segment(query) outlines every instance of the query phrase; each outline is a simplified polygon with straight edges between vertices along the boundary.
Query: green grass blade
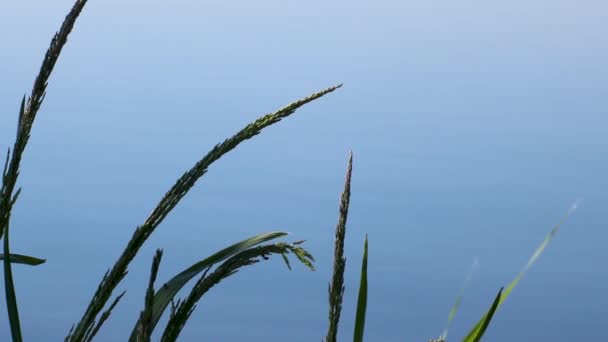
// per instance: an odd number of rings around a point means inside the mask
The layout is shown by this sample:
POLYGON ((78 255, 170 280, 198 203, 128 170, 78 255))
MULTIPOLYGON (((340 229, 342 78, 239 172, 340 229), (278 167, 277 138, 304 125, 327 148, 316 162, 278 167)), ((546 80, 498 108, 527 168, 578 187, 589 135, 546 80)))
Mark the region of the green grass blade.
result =
POLYGON ((358 300, 357 304, 355 325, 354 330, 354 342, 361 342, 363 341, 365 322, 367 302, 367 290, 368 286, 367 279, 368 248, 368 239, 366 234, 364 246, 363 258, 362 262, 361 275, 359 290, 358 300))
POLYGON ((4 239, 3 243, 4 251, 4 255, 9 256, 8 258, 5 258, 3 262, 4 268, 5 290, 7 306, 7 311, 9 319, 12 338, 14 342, 21 342, 22 340, 18 308, 15 290, 10 259, 9 237, 9 226, 7 223, 4 228, 4 239))
MULTIPOLYGON (((152 317, 150 323, 150 328, 154 329, 158 322, 176 294, 194 277, 204 271, 209 267, 225 260, 239 253, 252 247, 271 240, 287 235, 287 233, 281 232, 271 232, 258 235, 232 245, 216 253, 209 257, 194 264, 174 277, 160 288, 154 296, 152 317)), ((129 341, 135 342, 140 322, 138 321, 131 334, 129 341)))
POLYGON ((480 322, 480 328, 475 334, 471 336, 466 338, 463 342, 479 342, 487 329, 499 305, 500 299, 502 295, 503 288, 501 288, 498 293, 494 300, 490 309, 488 312, 480 322))
MULTIPOLYGON (((46 262, 46 259, 42 259, 30 256, 23 255, 17 254, 10 254, 9 259, 11 263, 16 264, 22 264, 32 266, 37 266, 42 264, 46 262)), ((4 254, 0 254, 0 260, 4 260, 5 259, 5 255, 4 254)))
MULTIPOLYGON (((516 277, 506 288, 502 293, 498 302, 497 307, 498 308, 510 294, 524 275, 538 259, 544 250, 557 233, 559 229, 576 210, 580 202, 581 201, 576 201, 570 208, 566 214, 559 223, 555 225, 536 250, 523 268, 516 277)), ((470 341, 470 338, 477 335, 482 327, 483 322, 488 314, 486 312, 465 338, 463 341, 470 341)))

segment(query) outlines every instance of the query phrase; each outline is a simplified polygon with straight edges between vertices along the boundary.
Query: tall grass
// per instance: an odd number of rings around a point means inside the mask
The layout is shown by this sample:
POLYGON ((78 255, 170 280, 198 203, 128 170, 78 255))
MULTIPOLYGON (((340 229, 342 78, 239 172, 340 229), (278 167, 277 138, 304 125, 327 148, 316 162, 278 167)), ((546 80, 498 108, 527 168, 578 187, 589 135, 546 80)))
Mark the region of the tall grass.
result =
POLYGON ((233 136, 218 144, 193 166, 189 171, 185 172, 162 198, 145 222, 136 228, 132 237, 113 266, 103 277, 84 314, 73 332, 69 337, 69 341, 80 341, 93 325, 98 314, 107 303, 116 287, 123 279, 126 274, 128 266, 135 257, 145 242, 170 212, 207 171, 210 165, 235 148, 242 142, 255 136, 265 128, 276 123, 292 114, 300 107, 338 89, 342 85, 338 85, 326 89, 294 102, 273 113, 267 114, 259 118, 242 129, 233 136))
MULTIPOLYGON (((121 293, 110 302, 113 292, 126 275, 128 267, 145 242, 171 211, 206 172, 213 163, 245 141, 257 135, 264 129, 295 113, 297 109, 341 87, 333 86, 292 103, 274 112, 262 116, 214 147, 180 177, 162 198, 146 220, 135 229, 132 237, 115 263, 104 275, 82 317, 72 328, 66 337, 66 341, 89 341, 93 339, 125 293, 121 293)), ((153 287, 162 254, 157 254, 152 267, 149 286, 146 292, 144 308, 131 338, 139 341, 148 340, 167 306, 190 279, 205 270, 187 298, 179 303, 173 312, 163 334, 163 340, 175 340, 194 308, 196 303, 209 289, 241 268, 266 259, 271 255, 280 254, 287 261, 286 255, 293 254, 299 261, 312 268, 313 257, 297 243, 292 244, 281 242, 261 244, 285 235, 281 232, 258 235, 227 248, 181 272, 168 282, 159 291, 154 291, 153 287), (221 263, 213 272, 206 274, 216 263, 221 263)), ((21 159, 29 138, 35 119, 44 99, 49 78, 61 52, 78 17, 86 4, 86 0, 77 0, 67 15, 60 29, 52 39, 29 97, 22 100, 19 112, 18 127, 13 150, 8 152, 4 170, 0 198, 0 233, 4 238, 4 268, 7 308, 13 341, 22 341, 17 301, 11 269, 11 261, 38 265, 42 259, 19 255, 11 256, 9 238, 10 213, 18 197, 20 190, 15 191, 21 159)))
MULTIPOLYGON (((168 320, 163 330, 158 332, 162 341, 176 341, 203 296, 220 283, 246 267, 279 255, 291 270, 290 256, 308 268, 314 271, 314 257, 301 245, 303 241, 289 242, 275 241, 288 235, 283 232, 269 232, 252 236, 218 251, 194 263, 168 280, 160 287, 155 286, 163 255, 162 250, 157 250, 152 261, 148 286, 141 297, 143 301, 137 321, 128 338, 131 342, 150 341, 163 315, 168 314, 168 320), (175 297, 197 276, 187 296, 183 298, 175 297)), ((301 107, 337 90, 342 85, 336 85, 307 96, 273 112, 263 115, 215 146, 186 171, 162 197, 144 222, 135 228, 132 236, 115 262, 104 274, 81 317, 72 327, 64 341, 77 342, 94 340, 126 292, 114 296, 115 290, 127 274, 128 268, 146 241, 214 163, 245 141, 254 137, 270 126, 293 114, 301 107)), ((19 107, 16 135, 12 150, 8 150, 3 171, 0 192, 0 236, 3 240, 3 252, 0 257, 3 261, 7 311, 13 341, 23 341, 19 315, 18 299, 12 272, 12 264, 22 264, 34 266, 44 263, 44 259, 11 252, 9 230, 12 210, 18 199, 21 189, 17 187, 21 162, 37 115, 45 98, 49 79, 72 30, 87 1, 77 0, 67 15, 58 32, 53 36, 29 96, 24 96, 19 107)), ((328 290, 329 304, 328 327, 324 341, 331 342, 337 341, 343 301, 345 294, 344 275, 346 267, 344 248, 346 237, 346 227, 350 202, 353 159, 351 152, 348 162, 344 187, 340 198, 338 222, 334 234, 334 247, 333 270, 328 290)), ((528 263, 511 284, 499 292, 488 311, 462 341, 479 341, 502 303, 542 252, 562 224, 573 213, 574 207, 551 232, 535 252, 528 263)), ((363 341, 364 337, 368 286, 368 240, 365 236, 353 336, 355 342, 363 341)), ((448 326, 456 314, 462 295, 459 296, 448 318, 448 326)), ((447 337, 447 328, 439 341, 444 341, 447 337)))
POLYGON ((334 250, 333 273, 332 279, 329 288, 329 325, 327 335, 325 340, 328 342, 335 342, 337 339, 338 325, 340 318, 343 296, 345 288, 344 285, 344 275, 346 260, 344 256, 344 246, 345 234, 350 198, 350 190, 352 171, 352 151, 349 157, 344 188, 340 201, 339 212, 339 218, 335 232, 335 245, 334 250))

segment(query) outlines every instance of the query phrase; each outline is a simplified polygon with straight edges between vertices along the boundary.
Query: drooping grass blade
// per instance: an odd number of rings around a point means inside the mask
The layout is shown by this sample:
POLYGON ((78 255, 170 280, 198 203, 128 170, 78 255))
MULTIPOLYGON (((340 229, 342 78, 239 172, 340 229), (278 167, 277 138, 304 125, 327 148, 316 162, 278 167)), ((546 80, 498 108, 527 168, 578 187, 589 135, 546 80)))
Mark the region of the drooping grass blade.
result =
MULTIPOLYGON (((204 271, 209 267, 225 260, 247 249, 265 242, 287 235, 287 233, 281 232, 271 232, 269 233, 261 234, 242 241, 225 248, 209 257, 194 264, 174 277, 160 288, 154 296, 152 315, 149 328, 154 329, 154 328, 177 293, 193 278, 204 271)), ((135 342, 140 322, 139 319, 132 332, 129 341, 135 342)))
MULTIPOLYGON (((22 264, 32 266, 37 266, 42 264, 46 262, 46 259, 42 259, 30 256, 23 255, 17 254, 10 254, 9 259, 11 263, 16 264, 22 264)), ((5 255, 4 254, 0 254, 0 260, 4 260, 5 259, 5 255)))
POLYGON ((356 313, 356 317, 354 331, 354 342, 362 342, 363 340, 365 324, 367 301, 367 293, 368 283, 367 274, 368 252, 368 240, 367 235, 365 239, 360 282, 358 299, 356 313))
MULTIPOLYGON (((555 236, 559 229, 576 210, 580 204, 580 200, 577 200, 570 208, 566 214, 559 223, 555 225, 536 250, 523 268, 514 279, 506 288, 502 293, 498 302, 497 307, 499 307, 510 294, 517 285, 526 272, 527 272, 540 256, 546 247, 555 236)), ((488 313, 486 313, 467 335, 463 341, 470 341, 470 338, 477 335, 481 328, 484 320, 488 313)))

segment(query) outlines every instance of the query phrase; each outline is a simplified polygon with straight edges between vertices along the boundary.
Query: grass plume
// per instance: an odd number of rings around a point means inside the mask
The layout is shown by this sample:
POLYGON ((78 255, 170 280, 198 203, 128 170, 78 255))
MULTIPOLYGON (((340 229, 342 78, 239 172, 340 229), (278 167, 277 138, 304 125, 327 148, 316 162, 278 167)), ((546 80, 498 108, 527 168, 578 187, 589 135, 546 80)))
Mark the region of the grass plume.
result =
POLYGON ((70 11, 65 18, 59 30, 53 37, 47 50, 38 74, 35 80, 29 97, 24 96, 20 104, 16 137, 12 151, 8 150, 3 176, 3 181, 2 188, 0 192, 0 237, 2 236, 12 205, 16 200, 18 192, 14 194, 14 190, 18 179, 21 159, 26 147, 37 114, 45 98, 48 81, 61 52, 67 41, 68 37, 72 30, 76 21, 87 1, 85 0, 77 0, 70 11))
POLYGON ((351 151, 349 157, 344 188, 340 198, 339 217, 335 232, 333 270, 332 278, 328 289, 329 295, 329 325, 325 341, 328 342, 336 342, 344 292, 345 291, 344 280, 344 274, 346 262, 344 255, 344 246, 346 227, 350 198, 350 194, 353 156, 351 151))
POLYGON ((87 0, 77 0, 63 22, 58 32, 54 35, 48 48, 38 74, 35 80, 29 97, 24 96, 20 105, 16 135, 12 151, 8 150, 2 176, 2 186, 0 190, 0 238, 4 236, 3 248, 5 257, 3 261, 7 310, 13 341, 22 342, 22 338, 17 301, 12 272, 9 236, 9 222, 12 208, 16 201, 21 189, 14 190, 18 180, 20 165, 37 114, 45 97, 48 81, 60 54, 75 23, 87 0))
POLYGON ((158 249, 153 259, 151 269, 149 282, 145 297, 144 309, 141 313, 140 318, 140 323, 137 338, 138 342, 149 342, 152 334, 153 328, 152 321, 154 293, 155 295, 154 286, 162 256, 162 250, 158 249))

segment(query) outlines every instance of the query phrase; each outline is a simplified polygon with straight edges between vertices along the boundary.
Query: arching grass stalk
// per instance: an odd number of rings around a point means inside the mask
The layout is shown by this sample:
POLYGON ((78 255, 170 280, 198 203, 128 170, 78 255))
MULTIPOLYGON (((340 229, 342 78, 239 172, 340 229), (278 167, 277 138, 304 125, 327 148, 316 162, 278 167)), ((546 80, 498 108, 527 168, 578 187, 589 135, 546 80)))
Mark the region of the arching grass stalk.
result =
POLYGON ((136 228, 133 236, 112 268, 102 280, 84 314, 71 335, 67 337, 73 342, 82 341, 84 334, 95 321, 96 316, 106 304, 115 288, 122 280, 126 274, 128 266, 137 254, 144 243, 162 221, 194 185, 196 181, 206 173, 210 165, 232 150, 242 142, 255 136, 267 127, 294 113, 300 107, 338 89, 342 85, 336 85, 292 103, 278 111, 263 116, 246 126, 236 134, 217 145, 183 175, 163 197, 145 222, 136 228))

